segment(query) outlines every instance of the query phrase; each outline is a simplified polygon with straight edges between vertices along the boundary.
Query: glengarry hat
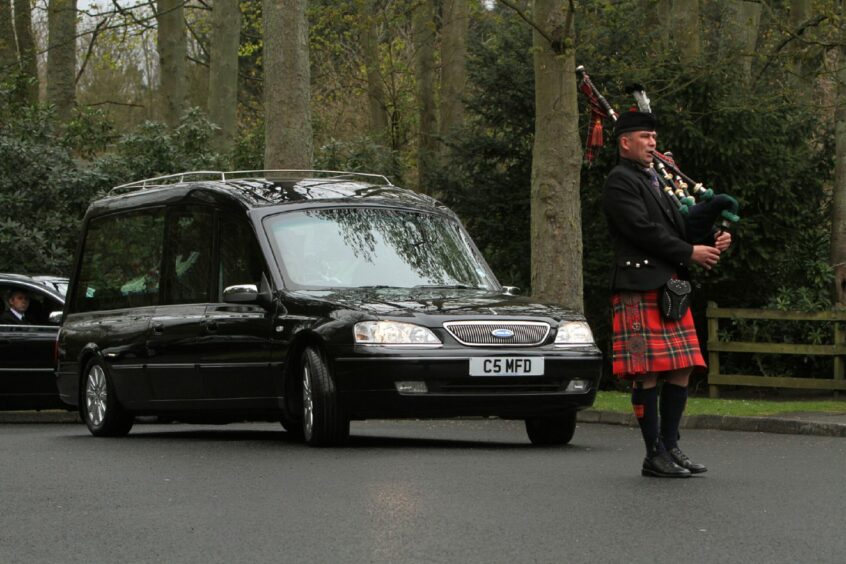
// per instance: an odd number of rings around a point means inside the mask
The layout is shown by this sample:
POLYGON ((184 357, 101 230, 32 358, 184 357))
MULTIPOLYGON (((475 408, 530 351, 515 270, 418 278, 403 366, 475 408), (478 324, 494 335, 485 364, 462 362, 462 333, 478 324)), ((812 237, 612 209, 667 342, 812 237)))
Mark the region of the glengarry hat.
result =
POLYGON ((636 111, 622 112, 615 124, 614 133, 615 138, 624 133, 636 131, 655 131, 657 127, 657 121, 654 114, 636 111))

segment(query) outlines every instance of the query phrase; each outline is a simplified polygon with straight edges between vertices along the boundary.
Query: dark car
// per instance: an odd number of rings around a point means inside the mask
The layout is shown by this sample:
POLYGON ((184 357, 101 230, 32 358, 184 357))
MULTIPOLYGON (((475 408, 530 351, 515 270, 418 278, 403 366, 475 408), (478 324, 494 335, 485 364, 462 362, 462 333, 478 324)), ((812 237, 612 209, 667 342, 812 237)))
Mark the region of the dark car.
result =
POLYGON ((54 349, 61 312, 64 306, 64 295, 58 291, 55 284, 63 281, 67 285, 67 279, 53 276, 30 276, 0 273, 0 296, 3 302, 2 307, 3 317, 0 321, 0 410, 66 408, 65 404, 58 397, 54 368, 54 349), (25 315, 26 323, 15 323, 10 316, 8 298, 11 292, 24 292, 29 299, 29 305, 25 315))
POLYGON ((513 295, 498 282, 453 212, 432 198, 391 185, 384 177, 351 173, 266 171, 259 173, 188 173, 120 186, 88 209, 58 343, 58 377, 61 399, 76 407, 94 435, 126 435, 136 415, 157 415, 189 422, 275 420, 313 445, 342 443, 348 435, 350 420, 370 418, 488 416, 524 419, 531 442, 554 445, 569 442, 575 429, 577 410, 593 405, 602 359, 583 315, 564 308, 513 295))

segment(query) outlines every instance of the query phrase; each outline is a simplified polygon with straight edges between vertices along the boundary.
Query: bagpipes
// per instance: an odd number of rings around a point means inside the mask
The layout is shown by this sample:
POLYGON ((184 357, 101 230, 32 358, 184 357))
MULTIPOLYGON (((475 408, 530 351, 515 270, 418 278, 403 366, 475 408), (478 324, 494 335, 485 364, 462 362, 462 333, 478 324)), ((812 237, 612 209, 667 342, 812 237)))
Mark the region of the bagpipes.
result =
MULTIPOLYGON (((693 180, 681 171, 670 152, 662 153, 655 151, 653 155, 653 166, 663 190, 678 207, 680 212, 685 219, 688 235, 693 243, 701 243, 709 238, 715 225, 721 231, 727 230, 739 221, 739 204, 734 198, 726 194, 715 194, 713 190, 693 180)), ((576 73, 579 79, 579 89, 588 99, 591 114, 586 145, 585 156, 589 163, 593 160, 599 148, 604 144, 602 120, 608 119, 615 123, 619 116, 591 81, 583 66, 576 67, 576 73)), ((652 113, 649 101, 642 86, 634 85, 627 90, 635 97, 640 112, 652 113)))

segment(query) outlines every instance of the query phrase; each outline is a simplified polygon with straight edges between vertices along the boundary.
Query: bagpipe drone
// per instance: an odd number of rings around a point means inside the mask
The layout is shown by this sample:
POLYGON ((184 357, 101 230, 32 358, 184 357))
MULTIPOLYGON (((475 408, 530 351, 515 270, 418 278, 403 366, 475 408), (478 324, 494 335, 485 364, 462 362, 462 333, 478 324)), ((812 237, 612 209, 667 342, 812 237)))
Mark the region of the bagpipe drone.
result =
MULTIPOLYGON (((739 204, 734 198, 726 194, 717 194, 712 190, 693 180, 681 171, 670 152, 662 153, 655 151, 653 155, 653 165, 662 188, 676 205, 685 219, 688 235, 693 243, 700 243, 709 238, 715 225, 720 231, 727 230, 739 221, 739 204)), ((591 81, 583 66, 579 66, 576 70, 579 81, 579 89, 588 99, 591 114, 585 153, 586 158, 590 163, 604 142, 602 120, 609 119, 616 123, 619 116, 591 81)), ((649 101, 642 86, 634 85, 627 90, 636 100, 639 112, 652 113, 649 101)))

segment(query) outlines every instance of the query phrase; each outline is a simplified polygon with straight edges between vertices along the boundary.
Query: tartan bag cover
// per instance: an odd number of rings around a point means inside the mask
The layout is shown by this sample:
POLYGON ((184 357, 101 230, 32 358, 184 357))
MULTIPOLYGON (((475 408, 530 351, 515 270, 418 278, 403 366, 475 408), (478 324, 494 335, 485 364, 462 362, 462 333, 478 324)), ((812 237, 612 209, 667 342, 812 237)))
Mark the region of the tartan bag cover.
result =
POLYGON ((659 305, 659 289, 643 292, 619 292, 612 295, 613 327, 612 354, 613 373, 619 377, 629 377, 637 375, 675 370, 690 367, 706 367, 701 353, 691 311, 687 311, 680 321, 667 320, 662 316, 659 305))

